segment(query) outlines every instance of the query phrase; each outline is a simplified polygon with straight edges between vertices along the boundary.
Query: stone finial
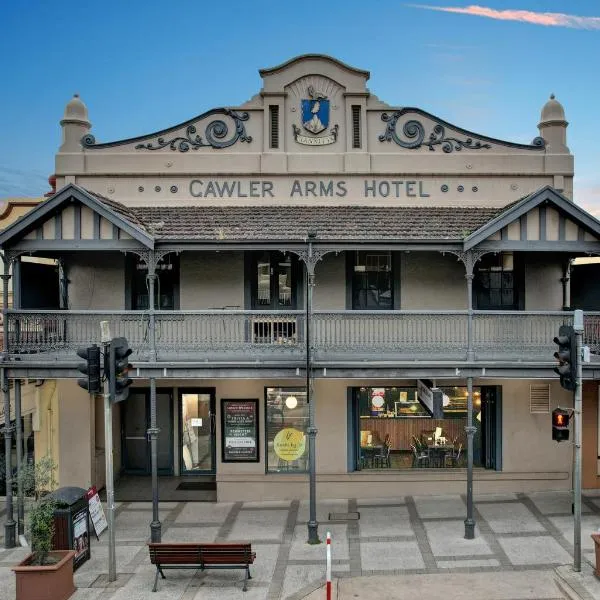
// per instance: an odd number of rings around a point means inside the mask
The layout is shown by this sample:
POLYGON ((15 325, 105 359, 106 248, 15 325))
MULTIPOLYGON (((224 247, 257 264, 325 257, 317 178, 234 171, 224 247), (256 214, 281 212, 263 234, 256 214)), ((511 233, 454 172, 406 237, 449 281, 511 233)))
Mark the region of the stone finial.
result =
POLYGON ((563 106, 556 99, 554 94, 551 94, 549 99, 542 108, 540 123, 537 125, 541 135, 546 142, 547 152, 552 153, 569 153, 566 137, 566 131, 568 124, 565 117, 565 112, 563 106))
POLYGON ((88 110, 78 94, 74 94, 73 98, 68 102, 65 108, 64 116, 60 123, 63 133, 63 137, 59 152, 76 152, 81 151, 81 138, 90 131, 91 124, 88 118, 88 110))
POLYGON ((48 178, 48 182, 51 188, 51 190, 43 195, 46 197, 50 197, 53 196, 56 192, 57 178, 55 174, 51 174, 48 178))
POLYGON ((545 123, 553 121, 565 121, 565 114, 563 106, 555 99, 555 95, 551 94, 549 99, 546 103, 542 109, 541 114, 541 123, 545 123))

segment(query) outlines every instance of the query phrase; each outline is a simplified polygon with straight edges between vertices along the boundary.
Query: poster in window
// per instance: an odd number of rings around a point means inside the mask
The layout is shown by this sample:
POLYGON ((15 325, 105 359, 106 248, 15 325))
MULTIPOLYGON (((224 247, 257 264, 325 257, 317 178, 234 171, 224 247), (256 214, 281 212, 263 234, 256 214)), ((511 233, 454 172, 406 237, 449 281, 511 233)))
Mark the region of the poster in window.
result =
POLYGON ((258 434, 258 399, 244 400, 236 400, 222 399, 221 412, 222 434, 222 462, 259 462, 258 449, 259 445, 258 434))

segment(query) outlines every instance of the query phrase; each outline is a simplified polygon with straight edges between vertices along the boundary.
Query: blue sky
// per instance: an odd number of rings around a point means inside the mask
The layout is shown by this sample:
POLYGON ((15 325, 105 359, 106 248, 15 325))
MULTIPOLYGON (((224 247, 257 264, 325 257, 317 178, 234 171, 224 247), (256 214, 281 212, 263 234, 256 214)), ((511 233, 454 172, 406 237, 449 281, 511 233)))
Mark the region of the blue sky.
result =
POLYGON ((568 144, 576 160, 575 201, 600 216, 600 23, 600 6, 596 0, 521 0, 481 2, 480 9, 467 8, 470 4, 444 0, 408 3, 379 0, 333 0, 317 3, 256 0, 219 2, 197 0, 37 1, 4 3, 1 9, 0 66, 2 81, 0 105, 0 196, 39 195, 47 190, 47 176, 53 172, 54 156, 60 142, 60 121, 66 103, 76 91, 86 103, 97 141, 108 141, 144 134, 174 125, 214 107, 241 104, 260 89, 259 68, 273 66, 301 53, 326 53, 371 72, 370 91, 394 106, 417 106, 466 129, 511 141, 530 142, 536 135, 541 108, 552 92, 564 106, 569 123, 568 144))

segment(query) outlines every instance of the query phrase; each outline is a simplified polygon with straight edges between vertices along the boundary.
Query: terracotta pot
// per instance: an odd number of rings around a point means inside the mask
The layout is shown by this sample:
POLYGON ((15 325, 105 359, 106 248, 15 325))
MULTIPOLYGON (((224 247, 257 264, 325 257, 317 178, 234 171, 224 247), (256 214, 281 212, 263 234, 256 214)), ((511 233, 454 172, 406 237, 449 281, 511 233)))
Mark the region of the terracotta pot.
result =
POLYGON ((73 559, 75 552, 71 550, 56 550, 48 554, 61 559, 55 564, 41 566, 37 565, 31 565, 33 554, 28 555, 19 565, 12 568, 16 576, 16 600, 67 600, 75 591, 73 576, 73 559))
POLYGON ((595 551, 596 567, 594 572, 596 577, 600 578, 600 532, 595 534, 591 534, 592 539, 594 540, 595 546, 595 551))

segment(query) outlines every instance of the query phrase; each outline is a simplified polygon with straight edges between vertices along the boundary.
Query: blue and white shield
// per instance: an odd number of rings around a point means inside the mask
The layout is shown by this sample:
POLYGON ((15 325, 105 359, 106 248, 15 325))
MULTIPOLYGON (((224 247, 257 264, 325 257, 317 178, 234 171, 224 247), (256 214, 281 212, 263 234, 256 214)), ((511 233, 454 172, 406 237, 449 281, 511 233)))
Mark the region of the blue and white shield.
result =
POLYGON ((318 98, 314 99, 301 99, 302 123, 305 129, 314 134, 318 134, 325 130, 329 125, 330 105, 330 100, 323 98, 318 98))

